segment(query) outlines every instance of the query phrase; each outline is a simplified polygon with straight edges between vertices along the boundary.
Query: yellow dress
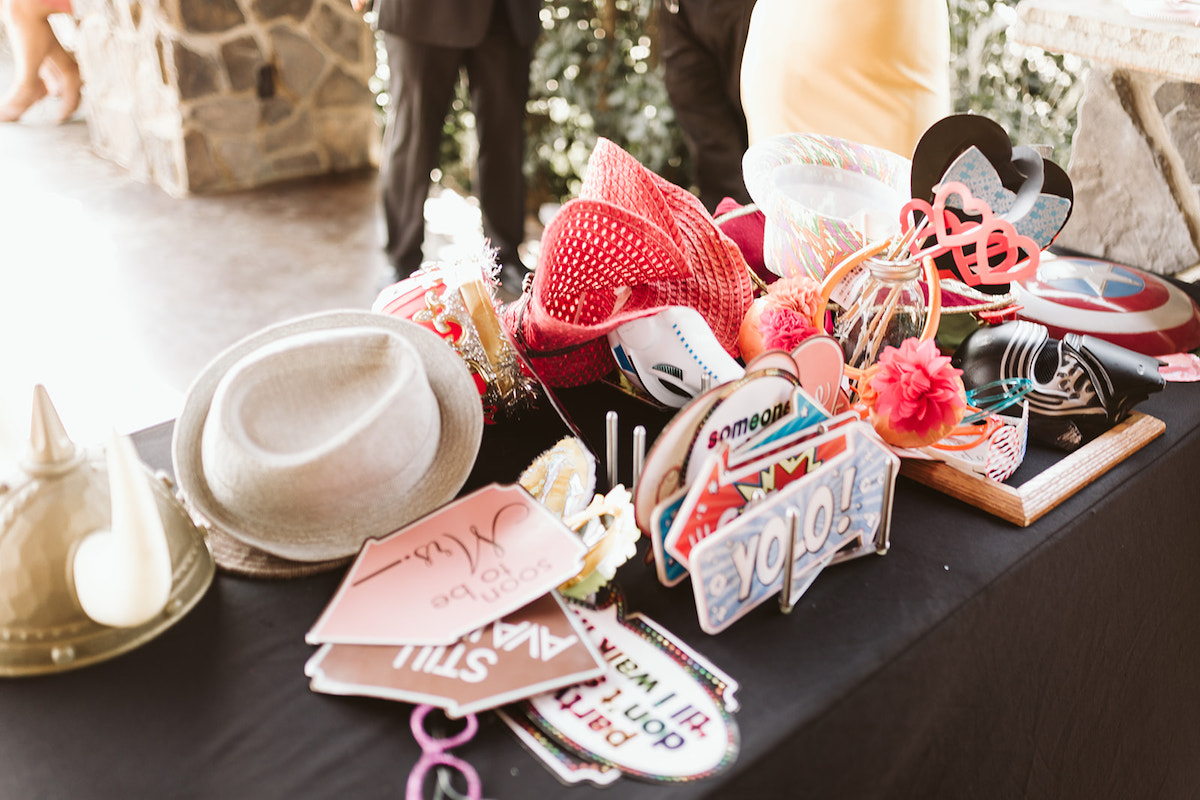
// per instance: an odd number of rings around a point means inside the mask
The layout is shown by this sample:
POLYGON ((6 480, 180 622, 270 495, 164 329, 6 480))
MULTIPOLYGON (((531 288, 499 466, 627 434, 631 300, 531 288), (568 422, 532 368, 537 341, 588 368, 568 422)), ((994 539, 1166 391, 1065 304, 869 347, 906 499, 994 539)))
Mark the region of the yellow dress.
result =
POLYGON ((803 132, 824 134, 880 147, 910 158, 917 142, 928 126, 950 113, 949 68, 949 26, 946 0, 758 0, 753 12, 742 65, 742 97, 751 144, 777 134, 803 132))

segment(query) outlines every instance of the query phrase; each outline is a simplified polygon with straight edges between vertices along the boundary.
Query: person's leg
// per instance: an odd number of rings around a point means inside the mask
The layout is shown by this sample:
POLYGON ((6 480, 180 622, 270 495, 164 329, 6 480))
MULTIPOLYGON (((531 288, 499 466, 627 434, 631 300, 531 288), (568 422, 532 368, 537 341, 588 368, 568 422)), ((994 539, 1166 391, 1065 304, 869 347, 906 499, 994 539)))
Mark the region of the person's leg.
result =
POLYGON ((532 49, 516 41, 502 3, 497 3, 489 31, 483 43, 468 53, 466 60, 472 106, 475 113, 479 146, 477 181, 485 234, 498 251, 498 261, 519 274, 504 274, 501 279, 515 291, 525 270, 517 251, 524 238, 526 186, 523 168, 525 152, 525 111, 529 93, 529 73, 532 49))
POLYGON ((49 54, 53 42, 57 42, 48 21, 49 11, 36 0, 2 0, 4 22, 13 51, 15 72, 14 81, 7 94, 0 102, 0 122, 17 121, 27 109, 47 95, 47 89, 39 74, 40 67, 49 54))
POLYGON ((47 89, 50 96, 56 97, 60 95, 63 87, 63 80, 57 69, 52 62, 47 59, 42 64, 39 70, 39 75, 42 79, 47 89))
MULTIPOLYGON (((60 98, 59 122, 66 122, 79 107, 82 97, 82 81, 77 61, 62 45, 51 29, 51 41, 47 59, 43 63, 41 72, 44 80, 47 73, 53 76, 47 85, 52 94, 60 98)), ((34 3, 39 0, 29 0, 34 3)))
POLYGON ((710 213, 726 195, 745 205, 750 199, 743 182, 741 160, 748 146, 745 118, 741 107, 739 90, 740 66, 753 0, 680 0, 678 14, 661 13, 662 54, 666 88, 691 156, 695 180, 703 203, 710 213))
POLYGON ((387 236, 386 251, 388 259, 400 279, 420 267, 424 237, 424 204, 429 192, 431 171, 437 166, 444 121, 452 100, 462 51, 419 44, 395 35, 384 33, 390 71, 389 90, 391 98, 385 144, 385 160, 381 170, 382 198, 387 236))

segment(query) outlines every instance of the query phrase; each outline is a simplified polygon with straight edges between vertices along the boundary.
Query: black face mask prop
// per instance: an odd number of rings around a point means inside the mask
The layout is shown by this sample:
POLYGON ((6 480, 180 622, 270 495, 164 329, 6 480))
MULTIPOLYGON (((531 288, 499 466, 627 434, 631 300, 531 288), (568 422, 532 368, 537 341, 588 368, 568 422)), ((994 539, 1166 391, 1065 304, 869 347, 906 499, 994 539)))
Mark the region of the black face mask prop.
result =
POLYGON ((1071 451, 1125 418, 1135 405, 1164 387, 1158 360, 1090 336, 1068 333, 1060 340, 1051 339, 1045 326, 1024 320, 976 330, 960 344, 952 363, 963 371, 962 379, 968 391, 1001 379, 1028 378, 1033 388, 1025 398, 1029 402, 1031 439, 1071 451))

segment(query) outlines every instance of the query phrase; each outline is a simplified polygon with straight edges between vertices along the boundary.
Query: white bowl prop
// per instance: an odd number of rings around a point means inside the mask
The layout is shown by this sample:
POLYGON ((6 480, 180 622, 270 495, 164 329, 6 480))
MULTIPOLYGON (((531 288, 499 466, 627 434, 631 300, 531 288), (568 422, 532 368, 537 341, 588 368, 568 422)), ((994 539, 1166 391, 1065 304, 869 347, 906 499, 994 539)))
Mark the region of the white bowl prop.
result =
POLYGON ((765 216, 764 258, 767 268, 784 278, 806 274, 819 281, 844 257, 860 249, 867 241, 881 241, 899 232, 901 208, 910 196, 911 161, 889 151, 829 136, 795 133, 773 137, 751 146, 743 158, 744 179, 750 195, 765 216))

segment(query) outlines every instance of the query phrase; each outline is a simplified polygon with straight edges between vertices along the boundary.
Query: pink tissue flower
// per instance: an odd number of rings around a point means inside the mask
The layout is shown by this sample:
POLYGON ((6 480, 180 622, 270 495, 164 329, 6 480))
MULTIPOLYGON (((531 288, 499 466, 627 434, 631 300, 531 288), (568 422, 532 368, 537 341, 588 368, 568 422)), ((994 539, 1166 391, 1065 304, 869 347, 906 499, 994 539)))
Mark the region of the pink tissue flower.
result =
POLYGON ((763 346, 767 349, 781 349, 789 352, 806 339, 820 332, 810 325, 810 317, 790 308, 768 305, 759 318, 758 329, 762 336, 763 346))
POLYGON ((808 320, 812 319, 821 305, 820 284, 809 276, 799 276, 792 278, 781 278, 770 285, 767 290, 769 305, 793 310, 808 320))
POLYGON ((940 354, 934 341, 911 338, 904 341, 899 348, 887 347, 881 355, 869 381, 870 389, 874 392, 872 412, 886 422, 889 428, 901 434, 911 434, 922 440, 936 441, 961 421, 966 405, 965 394, 960 370, 950 366, 950 358, 940 354))

